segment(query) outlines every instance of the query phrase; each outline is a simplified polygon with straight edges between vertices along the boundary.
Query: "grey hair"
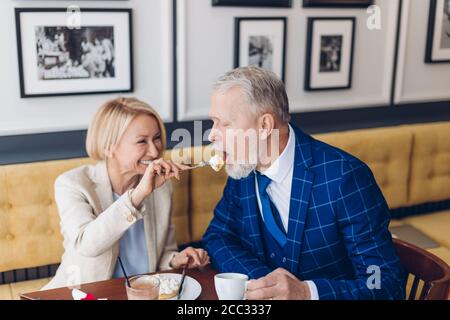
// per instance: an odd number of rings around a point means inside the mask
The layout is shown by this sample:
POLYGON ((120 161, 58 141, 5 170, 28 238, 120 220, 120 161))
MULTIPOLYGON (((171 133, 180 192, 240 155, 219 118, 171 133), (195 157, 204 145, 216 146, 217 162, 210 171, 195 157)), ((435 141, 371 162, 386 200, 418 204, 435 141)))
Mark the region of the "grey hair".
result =
POLYGON ((284 123, 288 123, 290 119, 288 98, 284 84, 280 78, 273 72, 257 67, 241 67, 230 71, 217 79, 213 86, 213 90, 219 92, 224 93, 231 89, 237 87, 241 89, 249 105, 253 107, 251 110, 255 116, 260 116, 266 113, 273 113, 278 119, 284 123))

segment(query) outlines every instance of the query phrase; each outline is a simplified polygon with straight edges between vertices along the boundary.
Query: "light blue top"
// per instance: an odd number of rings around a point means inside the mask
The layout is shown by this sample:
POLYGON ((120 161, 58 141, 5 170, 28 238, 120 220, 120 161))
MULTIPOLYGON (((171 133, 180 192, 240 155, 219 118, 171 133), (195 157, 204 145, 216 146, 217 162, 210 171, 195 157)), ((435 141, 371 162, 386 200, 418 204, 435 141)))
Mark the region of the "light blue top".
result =
MULTIPOLYGON (((126 272, 130 276, 149 272, 148 255, 144 226, 144 220, 140 219, 135 223, 124 233, 119 242, 120 243, 119 256, 120 256, 126 272)), ((118 258, 117 260, 115 270, 113 274, 113 278, 125 277, 120 266, 118 258)), ((113 198, 115 202, 120 196, 114 193, 113 192, 113 198)))

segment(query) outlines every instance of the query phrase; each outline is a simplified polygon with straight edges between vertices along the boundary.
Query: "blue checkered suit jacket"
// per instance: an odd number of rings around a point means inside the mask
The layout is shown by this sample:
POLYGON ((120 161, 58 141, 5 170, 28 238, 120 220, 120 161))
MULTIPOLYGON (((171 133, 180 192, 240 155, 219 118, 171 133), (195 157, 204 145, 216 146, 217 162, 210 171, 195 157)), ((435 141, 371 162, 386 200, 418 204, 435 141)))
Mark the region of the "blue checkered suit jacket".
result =
MULTIPOLYGON (((388 226, 390 220, 388 206, 369 168, 361 161, 343 151, 312 138, 291 124, 296 134, 296 145, 288 228, 285 263, 285 268, 302 280, 313 280, 317 287, 320 299, 404 299, 405 275, 394 249, 388 226), (375 271, 378 266, 380 271, 380 286, 376 286, 376 275, 375 271)), ((221 199, 214 212, 214 216, 203 238, 203 243, 212 259, 214 266, 221 272, 238 272, 248 274, 250 278, 259 278, 273 271, 267 265, 258 218, 259 212, 256 195, 254 172, 246 178, 240 180, 228 179, 221 199)))

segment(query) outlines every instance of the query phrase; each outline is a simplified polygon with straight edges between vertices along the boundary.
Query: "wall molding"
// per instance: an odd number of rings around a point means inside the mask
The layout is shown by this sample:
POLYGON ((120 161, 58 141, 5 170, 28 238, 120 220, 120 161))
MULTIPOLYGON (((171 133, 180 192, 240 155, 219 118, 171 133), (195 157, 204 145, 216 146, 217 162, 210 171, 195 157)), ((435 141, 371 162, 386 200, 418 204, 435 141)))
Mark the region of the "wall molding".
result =
MULTIPOLYGON (((450 121, 450 100, 421 102, 408 101, 398 104, 400 89, 397 85, 403 75, 400 65, 398 69, 393 67, 392 83, 390 105, 369 106, 349 107, 317 111, 310 110, 292 113, 292 121, 306 132, 311 134, 410 124, 443 121, 450 121)), ((29 132, 13 133, 7 136, 0 136, 0 165, 82 157, 86 157, 85 145, 86 130, 81 128, 70 128, 69 130, 58 132, 35 133, 29 132)), ((183 5, 179 6, 178 0, 171 0, 161 9, 166 13, 170 10, 172 19, 168 19, 166 26, 167 31, 173 33, 171 47, 173 66, 169 76, 165 81, 172 81, 172 107, 171 114, 174 122, 167 122, 166 126, 169 138, 176 129, 184 128, 193 134, 194 130, 194 122, 189 120, 198 117, 188 111, 186 97, 186 61, 177 61, 182 57, 179 53, 186 49, 186 20, 180 19, 187 8, 183 5), (181 122, 177 119, 187 119, 181 122)), ((409 10, 409 0, 399 0, 396 39, 401 39, 401 33, 408 21, 404 16, 409 10)), ((399 55, 404 54, 405 47, 397 40, 393 64, 397 65, 399 55)), ((211 120, 202 120, 202 134, 211 127, 211 120)), ((168 148, 173 148, 178 142, 168 142, 168 148)))
MULTIPOLYGON (((365 108, 296 113, 292 113, 292 121, 306 132, 312 134, 361 129, 410 124, 444 121, 450 121, 450 100, 441 102, 406 104, 390 106, 390 105, 365 108)), ((86 157, 85 146, 86 129, 77 131, 55 132, 47 133, 7 136, 0 136, 0 165, 9 164, 86 157)), ((172 149, 179 141, 171 142, 170 137, 175 130, 182 128, 193 134, 195 129, 193 121, 165 123, 168 135, 168 149, 172 149)), ((212 122, 205 119, 202 123, 202 133, 211 128, 212 122)), ((207 144, 207 141, 199 141, 198 143, 207 144)))

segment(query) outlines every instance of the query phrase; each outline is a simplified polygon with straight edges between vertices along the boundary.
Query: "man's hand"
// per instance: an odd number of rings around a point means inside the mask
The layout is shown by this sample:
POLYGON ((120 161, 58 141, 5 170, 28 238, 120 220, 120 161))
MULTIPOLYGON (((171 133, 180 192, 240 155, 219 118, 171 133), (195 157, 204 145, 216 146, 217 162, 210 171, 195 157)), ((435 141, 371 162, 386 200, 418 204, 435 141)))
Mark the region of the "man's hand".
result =
POLYGON ((245 298, 251 300, 307 300, 311 299, 309 287, 307 283, 298 279, 286 270, 281 268, 280 267, 266 276, 256 280, 249 281, 245 295, 245 298))

